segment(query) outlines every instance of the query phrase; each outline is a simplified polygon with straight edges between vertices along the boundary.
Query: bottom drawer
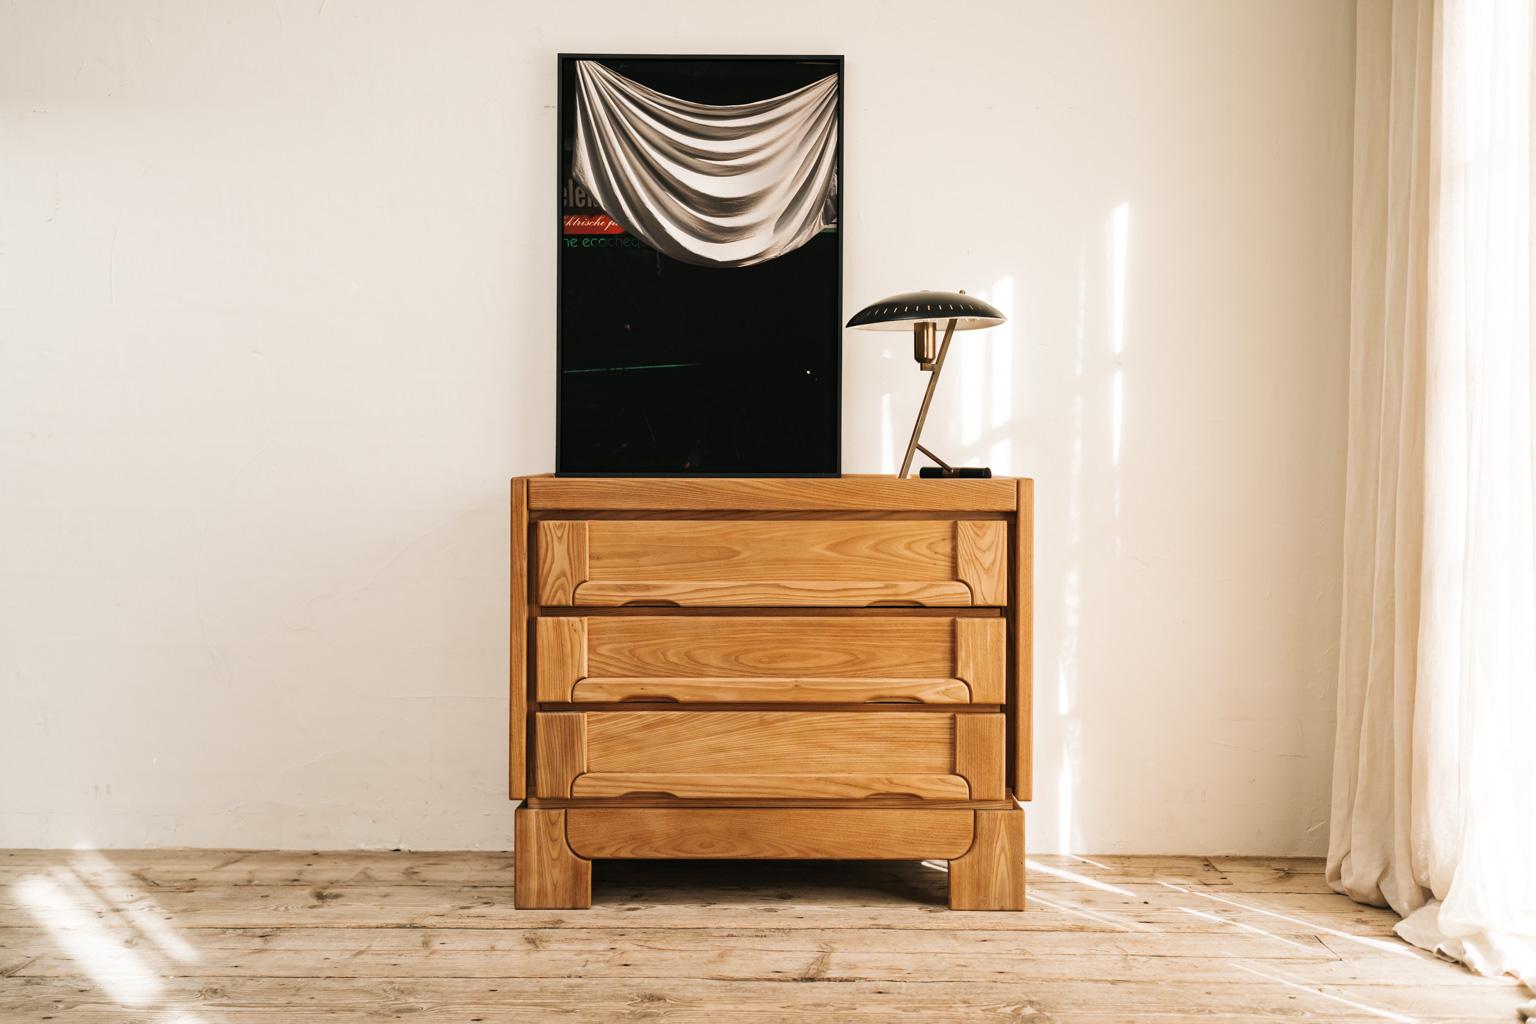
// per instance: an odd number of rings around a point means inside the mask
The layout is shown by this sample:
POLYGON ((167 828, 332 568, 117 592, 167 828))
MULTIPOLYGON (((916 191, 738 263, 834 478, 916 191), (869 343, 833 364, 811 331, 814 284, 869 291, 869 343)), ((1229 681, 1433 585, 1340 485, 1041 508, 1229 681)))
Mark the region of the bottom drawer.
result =
POLYGON ((593 861, 610 859, 947 860, 948 905, 954 910, 1022 910, 1025 903, 1024 814, 1019 808, 975 809, 960 807, 707 807, 692 805, 657 807, 576 805, 562 808, 520 808, 516 813, 514 904, 520 909, 589 908, 593 861))
POLYGON ((967 809, 831 809, 809 808, 763 809, 687 809, 570 808, 566 810, 566 837, 572 852, 586 859, 825 859, 900 860, 954 859, 962 856, 973 846, 975 813, 967 809))
POLYGON ((938 800, 995 800, 1006 796, 1004 777, 1005 718, 1002 714, 934 712, 598 711, 541 713, 536 716, 535 795, 546 798, 665 796, 681 798, 803 798, 836 799, 893 796, 938 800))

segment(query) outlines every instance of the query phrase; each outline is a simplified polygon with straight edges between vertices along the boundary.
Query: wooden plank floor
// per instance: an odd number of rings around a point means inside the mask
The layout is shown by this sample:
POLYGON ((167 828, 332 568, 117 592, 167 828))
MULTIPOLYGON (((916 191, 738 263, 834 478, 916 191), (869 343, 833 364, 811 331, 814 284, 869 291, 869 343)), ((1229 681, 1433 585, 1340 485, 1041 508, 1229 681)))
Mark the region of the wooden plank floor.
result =
POLYGON ((1523 990, 1509 982, 1482 979, 1403 944, 1392 935, 1393 914, 1353 904, 1327 889, 1319 861, 1196 857, 1031 857, 1029 911, 1015 914, 947 912, 943 864, 613 862, 596 865, 592 911, 513 911, 511 855, 183 851, 0 851, 0 1021, 196 1024, 408 1020, 425 1024, 518 1021, 818 1022, 1294 1020, 1512 1021, 1523 990))

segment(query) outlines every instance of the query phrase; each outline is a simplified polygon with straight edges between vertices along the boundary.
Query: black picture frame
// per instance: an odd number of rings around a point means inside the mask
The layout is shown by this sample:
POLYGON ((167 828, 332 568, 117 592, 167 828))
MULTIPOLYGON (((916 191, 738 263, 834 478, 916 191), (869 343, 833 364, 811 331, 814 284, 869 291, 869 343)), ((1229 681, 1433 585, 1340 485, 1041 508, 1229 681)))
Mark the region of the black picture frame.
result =
MULTIPOLYGON (((845 151, 845 62, 842 54, 639 54, 558 52, 557 57, 556 154, 556 196, 560 195, 566 183, 565 130, 567 116, 565 91, 558 86, 568 63, 583 60, 626 62, 649 61, 753 62, 757 61, 808 62, 831 65, 838 80, 837 96, 838 140, 836 159, 837 188, 836 197, 837 220, 834 292, 835 306, 828 327, 831 338, 831 459, 827 468, 784 472, 664 470, 644 471, 571 468, 565 456, 566 426, 562 383, 565 371, 565 319, 562 259, 556 259, 556 444, 555 475, 564 477, 703 478, 737 477, 758 478, 834 478, 842 475, 841 429, 843 408, 842 383, 843 356, 842 341, 845 151)), ((557 242, 564 237, 564 211, 560 202, 556 202, 555 231, 557 242)))

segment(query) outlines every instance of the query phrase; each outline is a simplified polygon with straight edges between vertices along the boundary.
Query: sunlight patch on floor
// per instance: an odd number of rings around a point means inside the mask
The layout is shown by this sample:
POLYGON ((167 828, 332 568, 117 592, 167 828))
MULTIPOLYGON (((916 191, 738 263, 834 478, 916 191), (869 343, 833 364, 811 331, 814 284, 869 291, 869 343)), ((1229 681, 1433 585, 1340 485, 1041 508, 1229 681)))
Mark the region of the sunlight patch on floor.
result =
POLYGON ((87 898, 73 887, 55 876, 25 878, 13 887, 17 899, 49 934, 58 947, 72 958, 109 998, 127 1007, 144 1007, 156 1001, 163 990, 162 983, 139 954, 130 949, 99 920, 100 910, 89 907, 87 898))
POLYGON ((168 963, 191 963, 200 959, 200 952, 169 923, 169 913, 142 893, 143 880, 129 875, 88 844, 76 844, 69 862, 21 879, 11 887, 17 901, 46 933, 58 951, 72 963, 79 976, 92 982, 107 999, 125 1008, 166 1013, 153 1019, 155 1024, 204 1024, 200 1016, 163 1005, 168 963))
POLYGON ((1240 909, 1276 918, 1302 927, 1308 931, 1332 935, 1383 951, 1412 958, 1420 958, 1426 955, 1404 943, 1357 935, 1317 923, 1209 893, 1198 892, 1160 880, 1158 884, 1170 889, 1228 905, 1240 909))
POLYGON ((122 880, 121 873, 103 856, 94 850, 77 850, 72 859, 75 874, 90 886, 136 930, 157 946, 165 955, 180 963, 196 962, 199 958, 199 952, 169 926, 162 916, 164 912, 156 905, 136 895, 122 880))
POLYGON ((1116 886, 1073 872, 1049 866, 1032 859, 1026 859, 1026 868, 1102 891, 1134 898, 1135 893, 1122 887, 1116 886))
POLYGON ((1339 1003, 1384 1019, 1406 1024, 1419 1024, 1418 1019, 1392 1011, 1379 1008, 1356 1000, 1326 992, 1316 987, 1296 982, 1269 971, 1263 971, 1241 963, 1233 963, 1231 966, 1272 982, 1284 985, 1335 1002, 1339 1003))
POLYGON ((1140 922, 1125 921, 1040 895, 1037 891, 1030 890, 1026 898, 1027 902, 1045 906, 1062 913, 1082 917, 1124 931, 1155 931, 1156 929, 1140 922))
POLYGON ((1205 921, 1230 926, 1258 935, 1311 954, 1318 954, 1318 950, 1250 924, 1225 918, 1188 907, 1179 907, 1180 911, 1205 921))

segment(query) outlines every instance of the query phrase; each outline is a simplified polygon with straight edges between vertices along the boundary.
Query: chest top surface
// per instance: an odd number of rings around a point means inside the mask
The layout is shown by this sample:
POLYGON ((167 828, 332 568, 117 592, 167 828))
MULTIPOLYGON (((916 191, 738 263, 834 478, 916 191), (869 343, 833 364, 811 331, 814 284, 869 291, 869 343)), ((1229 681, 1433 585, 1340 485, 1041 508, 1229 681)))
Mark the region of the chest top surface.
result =
POLYGON ((1030 481, 1008 477, 984 479, 902 479, 886 475, 850 476, 835 478, 588 478, 539 476, 528 479, 528 505, 532 510, 650 511, 879 511, 902 512, 1015 512, 1019 507, 1019 488, 1030 481))

